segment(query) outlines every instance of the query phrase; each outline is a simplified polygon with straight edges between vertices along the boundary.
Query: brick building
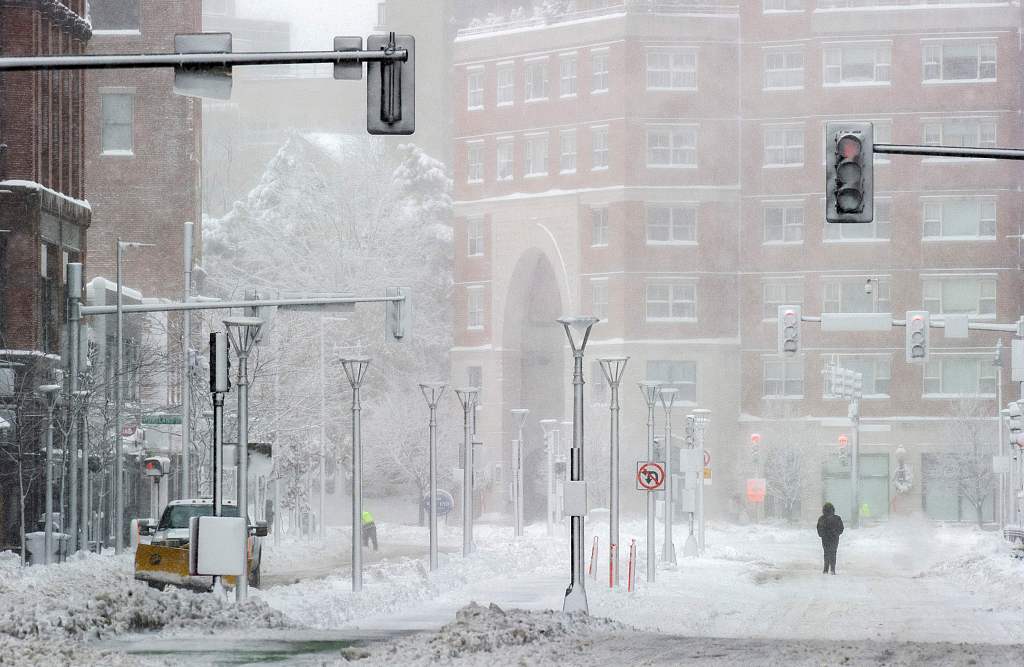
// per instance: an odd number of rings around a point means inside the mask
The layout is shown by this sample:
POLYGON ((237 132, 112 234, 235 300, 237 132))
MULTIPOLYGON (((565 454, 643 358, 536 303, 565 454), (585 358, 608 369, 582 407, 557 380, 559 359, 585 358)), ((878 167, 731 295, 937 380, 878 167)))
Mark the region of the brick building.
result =
MULTIPOLYGON (((556 316, 590 312, 601 317, 588 348, 588 478, 606 475, 607 394, 596 357, 630 355, 623 386, 622 461, 645 458, 645 409, 635 383, 643 379, 671 381, 680 389, 674 424, 696 405, 714 410, 706 443, 714 458, 708 511, 722 515, 738 510, 744 477, 770 477, 769 512, 811 516, 826 496, 848 506, 849 470, 837 455, 837 438, 850 429, 845 402, 826 394, 819 372, 831 357, 863 373, 861 490, 871 518, 918 510, 940 519, 969 519, 976 515, 948 472, 968 427, 990 448, 996 443, 996 370, 991 364, 995 334, 948 341, 935 331, 928 365, 904 364, 902 328, 887 334, 823 334, 806 324, 802 354, 793 360, 777 358, 775 308, 782 303, 802 303, 805 314, 858 311, 964 313, 979 321, 1015 322, 1020 312, 1018 249, 1005 238, 1018 232, 1020 170, 1015 164, 897 157, 876 160, 876 222, 865 226, 824 225, 824 122, 835 119, 873 120, 878 142, 1020 145, 1020 8, 1014 3, 811 0, 580 2, 552 15, 494 17, 460 30, 454 43, 456 230, 456 346, 453 350, 453 383, 483 386, 479 430, 485 443, 486 477, 496 482, 510 458, 511 408, 531 408, 529 438, 538 454, 541 436, 535 419, 571 417, 569 353, 556 316), (892 481, 900 461, 912 472, 910 489, 898 494, 892 481), (755 469, 748 443, 751 432, 762 434, 761 456, 755 469), (800 476, 798 498, 777 489, 800 476), (798 471, 785 470, 790 453, 803 461, 798 471)), ((505 509, 504 485, 495 482, 489 495, 491 509, 505 509)), ((624 467, 623 501, 634 508, 640 503, 624 467)), ((599 506, 605 493, 599 481, 591 488, 599 506)), ((542 474, 541 455, 526 464, 542 474)), ((993 517, 990 498, 981 513, 993 517)))

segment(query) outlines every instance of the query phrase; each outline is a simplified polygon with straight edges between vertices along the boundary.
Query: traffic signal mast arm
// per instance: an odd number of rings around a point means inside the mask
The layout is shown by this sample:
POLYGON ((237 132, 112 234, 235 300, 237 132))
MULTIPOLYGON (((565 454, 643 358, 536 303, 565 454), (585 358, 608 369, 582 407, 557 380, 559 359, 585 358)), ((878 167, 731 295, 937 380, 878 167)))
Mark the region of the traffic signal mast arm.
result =
POLYGON ((935 157, 1024 160, 1024 149, 967 147, 953 147, 924 145, 876 144, 873 149, 875 153, 913 155, 935 157))
MULTIPOLYGON (((980 330, 1004 332, 1018 335, 1024 337, 1024 316, 1014 324, 968 322, 967 327, 971 330, 980 330)), ((801 322, 822 323, 822 316, 817 316, 801 315, 801 322)), ((944 321, 931 319, 928 323, 930 328, 939 328, 944 329, 946 325, 944 321)), ((904 319, 891 319, 891 326, 896 327, 905 327, 908 321, 904 319)), ((850 328, 851 331, 859 329, 850 328)))

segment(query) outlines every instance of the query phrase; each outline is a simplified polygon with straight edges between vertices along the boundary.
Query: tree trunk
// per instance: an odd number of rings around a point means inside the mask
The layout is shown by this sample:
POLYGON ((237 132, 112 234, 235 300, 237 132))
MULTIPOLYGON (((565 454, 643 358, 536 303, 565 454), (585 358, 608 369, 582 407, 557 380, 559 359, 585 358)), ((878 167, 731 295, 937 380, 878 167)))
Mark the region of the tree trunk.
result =
POLYGON ((22 457, 19 454, 18 463, 19 495, 20 507, 20 541, 22 565, 27 565, 26 557, 25 522, 25 495, 22 457))

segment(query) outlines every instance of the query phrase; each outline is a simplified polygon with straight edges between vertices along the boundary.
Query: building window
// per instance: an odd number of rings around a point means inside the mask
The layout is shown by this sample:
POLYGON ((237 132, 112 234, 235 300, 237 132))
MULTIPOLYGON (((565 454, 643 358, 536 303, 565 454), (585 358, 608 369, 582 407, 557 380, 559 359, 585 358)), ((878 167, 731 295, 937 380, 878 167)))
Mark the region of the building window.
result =
POLYGON ((646 61, 647 90, 695 90, 697 86, 696 70, 697 66, 697 54, 694 49, 684 51, 648 51, 646 61))
POLYGON ((696 216, 697 210, 695 206, 679 206, 649 205, 646 210, 646 240, 648 245, 696 243, 696 216))
POLYGON ((91 0, 88 4, 88 14, 94 30, 101 31, 139 31, 140 25, 139 0, 91 0))
POLYGON ((979 396, 994 397, 996 393, 996 370, 988 356, 981 357, 933 355, 925 364, 924 375, 924 394, 932 396, 979 396))
POLYGON ((478 389, 477 400, 477 405, 482 404, 483 389, 483 380, 482 367, 478 366, 468 366, 466 369, 467 387, 474 387, 478 389))
POLYGON ((561 173, 574 173, 576 170, 577 146, 576 139, 576 129, 564 130, 560 132, 560 169, 561 173))
POLYGON ((500 181, 512 180, 514 176, 514 146, 513 139, 509 138, 498 139, 496 148, 497 168, 496 178, 500 181))
POLYGON ((696 319, 696 285, 692 283, 671 282, 647 283, 645 296, 646 308, 646 320, 650 322, 655 321, 684 321, 696 319))
POLYGON ((764 358, 763 363, 763 398, 802 398, 804 390, 803 384, 803 360, 799 358, 792 359, 764 358))
POLYGON ((803 164, 804 158, 804 131, 802 127, 767 127, 764 131, 764 166, 799 166, 803 164))
MULTIPOLYGON (((891 379, 891 357, 887 355, 837 355, 838 366, 862 374, 862 391, 865 396, 881 397, 888 396, 891 379)), ((825 396, 829 398, 837 398, 836 395, 828 393, 829 388, 826 382, 825 391, 825 396)))
POLYGON ((976 118, 945 118, 925 121, 922 128, 923 138, 923 143, 930 145, 937 145, 963 147, 996 147, 996 123, 994 119, 976 118))
MULTIPOLYGON (((378 2, 377 7, 377 27, 383 27, 387 25, 387 2, 378 2)), ((203 8, 206 12, 206 6, 210 2, 207 0, 203 8)))
POLYGON ((468 105, 469 110, 483 109, 484 105, 484 74, 482 70, 473 70, 468 72, 467 77, 468 105))
POLYGON ((776 12, 780 12, 803 11, 803 0, 763 0, 763 13, 776 12))
POLYGON ((591 362, 591 380, 588 381, 590 400, 592 404, 607 404, 609 400, 609 387, 599 360, 591 362))
POLYGON ((467 329, 474 330, 478 330, 483 329, 484 323, 484 291, 482 286, 472 286, 467 288, 467 329))
POLYGON ((608 51, 594 51, 592 54, 592 64, 591 89, 593 93, 606 93, 609 89, 609 55, 608 51))
POLYGON ((976 317, 985 317, 994 318, 996 313, 996 296, 997 282, 995 277, 983 276, 944 276, 940 277, 925 277, 922 284, 923 308, 933 314, 965 314, 976 317))
POLYGON ((697 402, 697 394, 696 390, 697 384, 697 366, 695 361, 675 360, 647 360, 646 369, 645 381, 661 382, 679 390, 676 397, 677 401, 693 403, 697 402))
POLYGON ((849 44, 829 46, 824 49, 824 85, 889 84, 891 71, 891 45, 887 44, 849 44))
POLYGON ((542 61, 535 61, 526 63, 525 70, 525 97, 526 101, 542 100, 547 99, 548 95, 547 91, 548 81, 547 62, 546 59, 542 61))
POLYGON ((994 41, 973 42, 960 40, 940 43, 925 43, 922 50, 923 56, 923 80, 927 82, 950 81, 994 81, 996 77, 996 45, 994 41))
POLYGON ((802 203, 790 203, 788 204, 770 204, 765 206, 763 210, 764 220, 764 243, 803 243, 804 210, 802 203))
POLYGON ((483 165, 484 151, 484 147, 483 143, 477 142, 467 144, 467 182, 472 183, 482 182, 484 174, 483 165))
POLYGON ((605 207, 591 209, 592 233, 592 246, 607 246, 609 235, 609 209, 605 207))
POLYGON ((514 103, 514 67, 511 65, 499 65, 496 71, 497 93, 497 98, 496 102, 498 106, 511 105, 514 103))
POLYGON ((823 285, 823 312, 854 313, 882 313, 891 312, 890 291, 890 285, 889 280, 871 276, 854 276, 856 277, 826 278, 823 285), (870 294, 865 292, 865 283, 868 278, 872 279, 873 286, 870 294))
POLYGON ((592 170, 598 170, 607 169, 609 165, 609 132, 608 127, 597 127, 591 129, 592 151, 592 170))
POLYGON ((577 95, 577 59, 575 55, 570 56, 563 56, 559 58, 560 86, 560 96, 565 98, 577 95))
POLYGON ((526 137, 525 141, 524 160, 524 175, 529 177, 546 175, 548 170, 548 139, 547 135, 532 135, 526 137))
POLYGON ((695 167, 697 163, 697 127, 661 127, 647 129, 647 167, 695 167))
POLYGON ((873 203, 874 211, 874 218, 871 223, 851 224, 835 224, 825 223, 824 240, 829 241, 887 241, 891 239, 892 207, 892 200, 888 198, 881 198, 876 196, 873 203))
POLYGON ((803 49, 799 47, 786 47, 782 48, 765 48, 764 53, 764 89, 798 89, 803 87, 804 77, 804 58, 803 49))
POLYGON ((803 305, 803 283, 792 280, 772 280, 763 282, 763 320, 777 320, 779 306, 803 305))
POLYGON ((134 94, 129 92, 101 92, 101 112, 102 116, 101 149, 103 154, 114 155, 133 155, 133 132, 134 94))
POLYGON ((596 278, 590 280, 592 300, 592 315, 599 318, 603 322, 607 322, 608 318, 608 305, 609 301, 608 280, 605 278, 596 278))
POLYGON ((994 239, 996 232, 996 199, 987 197, 974 197, 972 198, 922 198, 923 216, 923 239, 994 239))
POLYGON ((484 222, 480 219, 469 219, 467 222, 467 255, 471 257, 483 256, 484 252, 484 222))

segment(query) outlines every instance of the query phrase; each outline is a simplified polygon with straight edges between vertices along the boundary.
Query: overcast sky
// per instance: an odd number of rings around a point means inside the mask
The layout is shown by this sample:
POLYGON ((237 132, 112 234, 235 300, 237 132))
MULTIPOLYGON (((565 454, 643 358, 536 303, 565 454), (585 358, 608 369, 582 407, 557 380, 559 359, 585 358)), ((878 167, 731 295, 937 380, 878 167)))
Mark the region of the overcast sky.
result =
POLYGON ((333 48, 333 36, 351 35, 364 37, 371 33, 376 21, 377 0, 239 0, 236 4, 239 17, 271 19, 290 22, 292 26, 292 50, 323 50, 333 48))

